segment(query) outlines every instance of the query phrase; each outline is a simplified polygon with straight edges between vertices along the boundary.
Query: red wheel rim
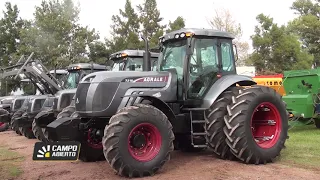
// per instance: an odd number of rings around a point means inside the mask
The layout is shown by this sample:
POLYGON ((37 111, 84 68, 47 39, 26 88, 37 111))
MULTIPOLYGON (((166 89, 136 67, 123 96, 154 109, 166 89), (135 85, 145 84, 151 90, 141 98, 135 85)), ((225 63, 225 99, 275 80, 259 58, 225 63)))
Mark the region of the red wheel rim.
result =
POLYGON ((102 141, 101 137, 98 137, 98 135, 96 135, 97 129, 92 129, 92 128, 88 130, 87 137, 87 142, 88 146, 89 146, 95 149, 99 149, 103 148, 102 141))
POLYGON ((1 122, 0 123, 0 127, 5 126, 5 123, 1 122))
POLYGON ((259 104, 255 109, 251 119, 251 129, 253 137, 258 146, 265 149, 273 147, 278 141, 279 137, 280 137, 282 124, 281 120, 281 116, 276 106, 271 103, 267 102, 262 102, 264 103, 259 104))
POLYGON ((159 130, 153 125, 149 123, 142 123, 133 128, 129 135, 128 140, 128 148, 130 153, 133 158, 141 162, 146 162, 151 160, 155 158, 159 152, 161 148, 162 142, 162 138, 159 130), (138 140, 143 140, 139 142, 138 141, 138 140))

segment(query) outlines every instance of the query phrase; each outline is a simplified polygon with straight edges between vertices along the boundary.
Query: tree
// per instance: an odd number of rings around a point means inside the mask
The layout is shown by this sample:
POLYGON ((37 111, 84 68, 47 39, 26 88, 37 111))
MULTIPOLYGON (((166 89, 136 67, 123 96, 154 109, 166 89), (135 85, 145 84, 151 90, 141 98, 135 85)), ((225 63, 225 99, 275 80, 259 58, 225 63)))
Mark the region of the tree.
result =
MULTIPOLYGON (((19 17, 19 10, 17 5, 13 5, 9 2, 5 2, 5 11, 3 11, 3 17, 0 21, 0 66, 3 67, 13 65, 17 61, 19 56, 21 56, 21 52, 18 51, 19 47, 21 43, 21 30, 25 28, 27 22, 19 17)), ((1 79, 1 87, 0 92, 2 96, 7 95, 12 91, 16 91, 20 86, 20 79, 15 80, 13 77, 8 77, 4 79, 1 79)))
POLYGON ((99 41, 92 43, 89 45, 90 53, 89 57, 90 61, 92 61, 99 64, 105 64, 108 59, 109 55, 110 55, 106 48, 105 44, 99 41))
POLYGON ((165 25, 161 25, 160 23, 163 19, 164 18, 160 17, 160 12, 157 8, 157 4, 156 0, 144 0, 143 4, 137 6, 140 13, 140 18, 142 26, 143 27, 142 34, 150 40, 150 47, 154 47, 158 45, 159 37, 163 36, 165 25))
POLYGON ((236 63, 238 64, 236 65, 244 65, 248 57, 249 44, 246 42, 241 41, 242 36, 243 34, 242 30, 241 25, 234 20, 230 11, 223 9, 219 9, 221 10, 215 10, 215 16, 208 22, 210 26, 214 29, 228 32, 234 35, 235 36, 235 40, 234 41, 237 47, 237 48, 239 59, 236 63))
POLYGON ((313 1, 315 0, 296 0, 293 4, 291 8, 295 11, 295 13, 299 15, 299 16, 289 23, 291 31, 297 34, 301 37, 301 40, 305 48, 307 48, 310 53, 314 55, 314 60, 313 64, 316 68, 320 66, 320 43, 319 45, 320 38, 319 33, 320 35, 320 20, 319 22, 320 14, 320 7, 319 0, 313 1))
POLYGON ((182 16, 178 16, 172 23, 170 20, 168 26, 170 27, 166 30, 166 34, 167 33, 177 30, 181 29, 185 27, 185 21, 182 16))
POLYGON ((79 7, 73 4, 72 0, 65 0, 61 2, 58 0, 50 0, 48 1, 42 1, 41 5, 37 6, 34 14, 35 18, 30 27, 22 32, 23 36, 23 42, 24 44, 22 48, 24 52, 35 52, 35 56, 43 62, 49 68, 53 68, 57 63, 59 67, 64 67, 70 63, 86 61, 88 60, 89 51, 87 51, 88 45, 95 40, 99 38, 98 34, 96 34, 94 29, 91 30, 87 27, 83 27, 78 23, 79 19, 79 7))
POLYGON ((298 39, 295 35, 290 33, 284 25, 279 27, 277 24, 273 23, 273 19, 263 14, 259 14, 256 19, 259 23, 259 25, 255 27, 255 35, 251 36, 253 43, 254 52, 250 55, 250 60, 255 67, 258 73, 263 74, 281 73, 286 70, 301 69, 309 69, 311 66, 313 60, 313 56, 309 54, 303 49, 301 48, 301 44, 298 39))
POLYGON ((20 18, 19 17, 19 11, 17 5, 12 6, 11 2, 6 2, 5 5, 6 9, 7 10, 3 11, 4 16, 0 21, 0 60, 1 58, 0 64, 1 66, 5 66, 12 65, 12 63, 14 63, 15 58, 18 56, 17 51, 21 40, 20 37, 20 31, 23 29, 26 22, 20 18))
POLYGON ((109 53, 114 53, 114 52, 126 49, 135 49, 139 48, 140 44, 139 36, 138 35, 140 26, 139 22, 139 18, 138 15, 133 8, 130 0, 126 0, 125 9, 123 10, 119 9, 119 15, 114 15, 112 16, 112 20, 113 24, 111 26, 112 31, 111 33, 112 37, 110 39, 106 39, 106 44, 108 48, 109 53))

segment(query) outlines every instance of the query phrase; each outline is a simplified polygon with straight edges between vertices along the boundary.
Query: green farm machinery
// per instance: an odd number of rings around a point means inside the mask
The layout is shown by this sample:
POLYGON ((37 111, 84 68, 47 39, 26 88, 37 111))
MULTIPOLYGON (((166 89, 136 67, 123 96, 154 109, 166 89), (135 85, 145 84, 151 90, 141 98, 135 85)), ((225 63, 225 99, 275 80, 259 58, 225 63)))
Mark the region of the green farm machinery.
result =
POLYGON ((320 127, 320 68, 315 69, 305 70, 298 70, 286 71, 284 72, 283 83, 285 89, 286 95, 282 97, 283 101, 287 104, 287 110, 289 114, 289 124, 292 126, 302 125, 306 125, 314 123, 318 129, 320 127))

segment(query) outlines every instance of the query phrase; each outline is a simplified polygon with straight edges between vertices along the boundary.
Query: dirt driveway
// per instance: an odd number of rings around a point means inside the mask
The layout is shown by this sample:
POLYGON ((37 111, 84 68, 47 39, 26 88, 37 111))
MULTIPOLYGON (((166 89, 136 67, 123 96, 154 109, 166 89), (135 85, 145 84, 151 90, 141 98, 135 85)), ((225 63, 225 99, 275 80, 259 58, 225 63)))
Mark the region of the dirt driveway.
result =
MULTIPOLYGON (((278 179, 284 180, 319 179, 320 172, 287 166, 276 163, 264 165, 247 165, 237 162, 221 160, 218 159, 209 152, 204 152, 200 154, 188 154, 177 151, 173 153, 171 161, 169 161, 159 173, 152 177, 144 178, 142 179, 167 179, 173 180, 177 179, 192 180, 220 180, 253 179, 270 179, 274 180, 278 179)), ((0 145, 6 145, 10 150, 15 151, 26 157, 24 161, 21 164, 23 172, 21 176, 16 179, 50 179, 69 180, 74 179, 78 180, 85 179, 108 179, 112 180, 121 179, 126 179, 115 175, 112 169, 105 161, 90 163, 84 163, 80 161, 76 162, 36 162, 32 160, 33 147, 37 140, 26 139, 25 137, 16 135, 13 131, 8 131, 0 133, 0 145)))

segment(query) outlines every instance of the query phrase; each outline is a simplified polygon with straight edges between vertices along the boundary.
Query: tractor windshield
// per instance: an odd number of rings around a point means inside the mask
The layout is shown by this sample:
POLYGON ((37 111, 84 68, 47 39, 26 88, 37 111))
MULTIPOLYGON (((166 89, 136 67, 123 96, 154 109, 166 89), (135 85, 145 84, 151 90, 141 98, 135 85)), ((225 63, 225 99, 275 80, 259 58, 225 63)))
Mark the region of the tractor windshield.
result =
POLYGON ((201 99, 208 89, 217 79, 217 73, 222 73, 227 74, 235 71, 234 63, 234 59, 232 49, 232 45, 231 40, 220 39, 221 49, 220 48, 221 56, 221 60, 219 60, 218 51, 219 49, 217 45, 219 40, 216 38, 200 38, 194 37, 191 44, 192 54, 186 58, 187 39, 183 39, 175 41, 168 41, 163 44, 163 48, 161 56, 160 67, 160 71, 164 71, 167 69, 176 69, 178 77, 178 81, 187 80, 189 81, 189 87, 186 87, 188 91, 188 98, 194 99, 201 99), (185 71, 188 72, 187 77, 183 78, 183 67, 184 61, 188 63, 189 69, 185 71), (219 66, 220 62, 222 64, 219 66))
POLYGON ((186 50, 187 40, 183 40, 179 41, 169 42, 164 44, 164 48, 162 52, 162 57, 160 67, 160 71, 165 71, 166 69, 170 69, 174 68, 177 70, 178 78, 178 79, 182 79, 183 73, 183 64, 186 54, 186 50))
MULTIPOLYGON (((126 57, 126 58, 119 60, 114 61, 114 62, 113 66, 112 71, 142 71, 143 69, 143 57, 126 57)), ((153 57, 151 59, 151 66, 152 68, 157 61, 157 58, 153 57)))
POLYGON ((79 71, 69 71, 67 75, 63 85, 66 89, 72 89, 77 87, 77 82, 79 78, 79 71))

